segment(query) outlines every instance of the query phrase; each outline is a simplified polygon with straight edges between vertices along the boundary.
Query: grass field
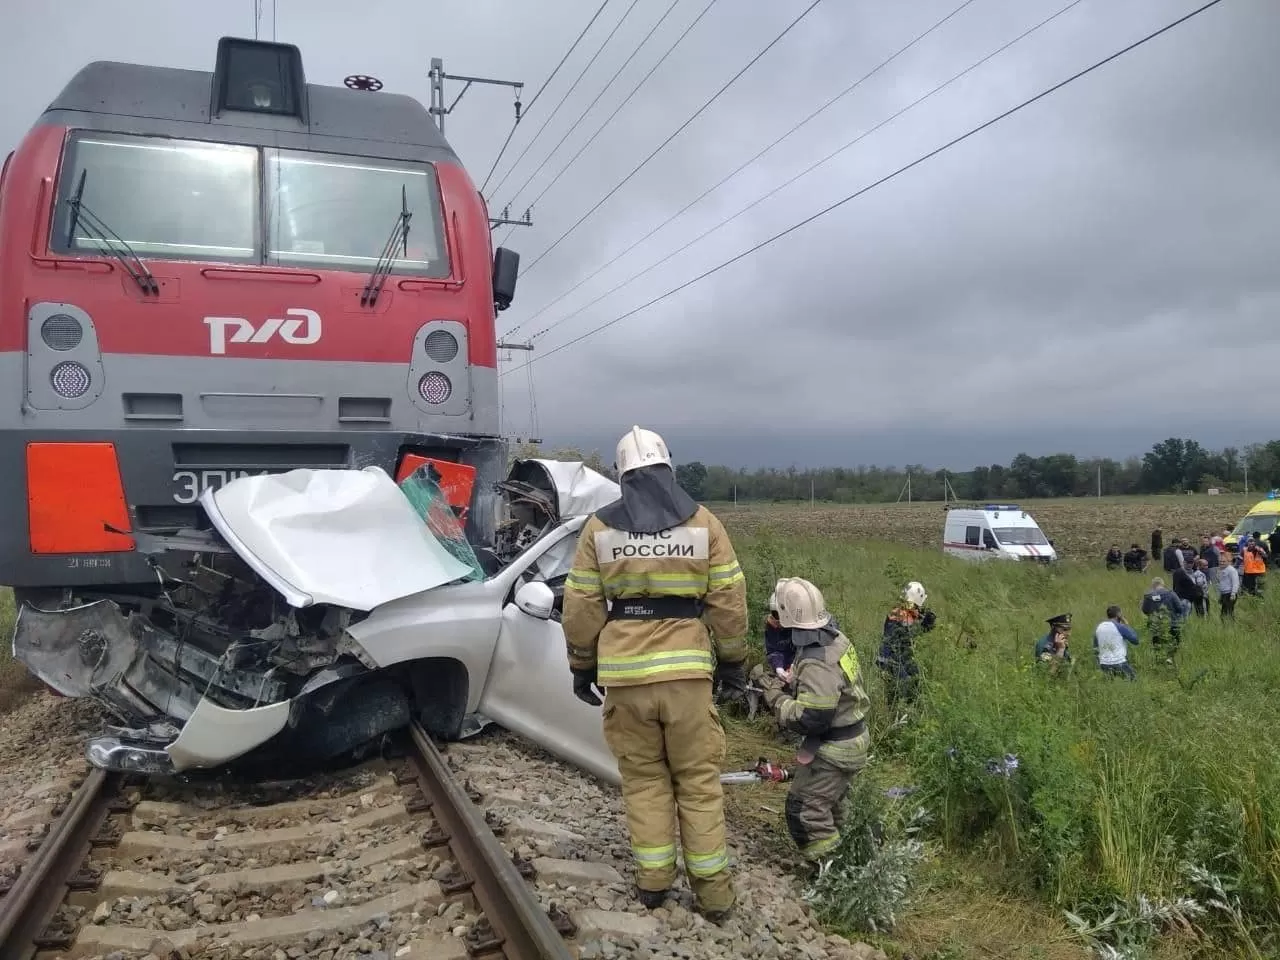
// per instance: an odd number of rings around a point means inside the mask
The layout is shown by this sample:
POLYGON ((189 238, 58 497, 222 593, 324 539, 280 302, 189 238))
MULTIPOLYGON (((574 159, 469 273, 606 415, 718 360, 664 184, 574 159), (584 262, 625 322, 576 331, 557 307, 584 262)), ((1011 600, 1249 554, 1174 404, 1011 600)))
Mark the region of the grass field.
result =
MULTIPOLYGON (((1158 527, 1163 531, 1166 544, 1173 535, 1193 536, 1195 544, 1202 533, 1219 532, 1225 526, 1232 526, 1261 498, 1256 495, 1235 494, 1220 496, 1191 495, 1146 497, 1118 497, 1029 500, 1019 504, 1032 513, 1059 553, 1066 558, 1100 558, 1114 541, 1124 548, 1135 541, 1148 550, 1152 530, 1158 527)), ((709 505, 735 534, 751 534, 761 531, 804 536, 819 533, 835 539, 878 540, 934 548, 940 544, 944 515, 943 504, 935 501, 893 504, 855 505, 782 505, 717 503, 709 505)))
POLYGON ((0 715, 6 713, 24 697, 40 687, 21 665, 12 660, 11 632, 14 614, 13 598, 11 592, 4 588, 0 588, 0 715))
MULTIPOLYGON (((1031 501, 1027 505, 1070 560, 1054 569, 1011 563, 971 564, 941 555, 941 504, 833 508, 720 506, 747 573, 755 630, 773 580, 780 575, 806 576, 823 588, 831 611, 857 646, 872 698, 873 761, 864 778, 879 787, 917 786, 909 801, 885 801, 890 808, 923 805, 932 816, 909 904, 893 932, 873 936, 889 953, 916 957, 1081 957, 1089 942, 1064 921, 1068 908, 1094 925, 1119 908, 1110 925, 1093 931, 1094 942, 1127 948, 1131 957, 1276 956, 1280 939, 1280 720, 1280 601, 1242 599, 1236 624, 1223 626, 1217 616, 1190 624, 1173 666, 1148 645, 1138 604, 1149 578, 1102 569, 1101 554, 1111 541, 1148 543, 1152 527, 1192 537, 1236 520, 1253 498, 1168 497, 1149 500, 1031 501), (892 725, 874 659, 883 618, 906 579, 924 582, 939 625, 917 648, 927 687, 906 724, 892 725), (1110 603, 1119 603, 1145 640, 1131 656, 1140 678, 1136 685, 1101 677, 1092 657, 1091 632, 1110 603), (1053 677, 1035 666, 1031 651, 1049 616, 1069 611, 1075 616, 1074 667, 1053 677), (1008 778, 988 773, 986 761, 1015 754, 1020 767, 1008 778)), ((784 787, 736 788, 729 801, 734 818, 773 832, 780 854, 788 847, 781 815, 784 787)), ((762 753, 789 760, 767 723, 731 723, 732 759, 745 765, 762 753)))

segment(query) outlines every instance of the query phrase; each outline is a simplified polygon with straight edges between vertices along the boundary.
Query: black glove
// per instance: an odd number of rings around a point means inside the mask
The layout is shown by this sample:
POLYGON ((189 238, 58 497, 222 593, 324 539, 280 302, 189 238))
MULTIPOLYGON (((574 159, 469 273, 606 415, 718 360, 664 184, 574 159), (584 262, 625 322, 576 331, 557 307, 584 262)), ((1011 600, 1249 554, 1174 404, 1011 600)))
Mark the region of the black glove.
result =
POLYGON ((924 631, 929 631, 934 627, 936 620, 936 613, 932 610, 926 610, 923 614, 921 623, 924 631))
POLYGON ((600 706, 602 701, 593 688, 599 689, 597 668, 593 667, 583 669, 572 669, 574 694, 582 701, 593 706, 600 706))
POLYGON ((720 688, 720 695, 722 700, 737 700, 745 696, 747 684, 747 672, 743 661, 729 663, 722 660, 717 663, 715 671, 715 680, 720 688))

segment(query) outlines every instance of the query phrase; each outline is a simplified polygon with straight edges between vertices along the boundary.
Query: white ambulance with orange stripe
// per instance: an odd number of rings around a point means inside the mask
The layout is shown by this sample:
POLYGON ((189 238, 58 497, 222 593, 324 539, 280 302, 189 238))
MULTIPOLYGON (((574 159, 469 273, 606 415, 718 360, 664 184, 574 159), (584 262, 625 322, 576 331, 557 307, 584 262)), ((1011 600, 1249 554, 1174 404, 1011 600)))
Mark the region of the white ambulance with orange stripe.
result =
POLYGON ((1015 560, 1032 560, 1047 563, 1057 560, 1056 551, 1030 513, 1015 504, 989 503, 962 507, 947 505, 943 536, 943 552, 969 560, 982 560, 996 558, 1015 560))

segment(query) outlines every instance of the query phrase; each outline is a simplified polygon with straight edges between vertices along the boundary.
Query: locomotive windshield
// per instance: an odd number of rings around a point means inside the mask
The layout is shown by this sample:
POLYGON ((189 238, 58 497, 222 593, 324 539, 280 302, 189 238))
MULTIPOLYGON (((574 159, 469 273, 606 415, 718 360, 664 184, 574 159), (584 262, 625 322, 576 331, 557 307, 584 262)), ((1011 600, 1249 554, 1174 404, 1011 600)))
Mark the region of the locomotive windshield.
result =
POLYGON ((73 221, 69 203, 85 170, 89 171, 82 200, 140 256, 156 259, 190 259, 370 271, 386 246, 388 230, 406 200, 413 217, 406 250, 398 248, 392 272, 437 278, 449 276, 435 169, 430 164, 368 159, 329 154, 153 137, 95 133, 73 136, 69 144, 59 180, 59 207, 50 246, 60 252, 101 253, 100 244, 83 228, 67 236, 73 221))
POLYGON ((73 216, 70 204, 84 171, 88 171, 82 200, 139 255, 152 258, 251 261, 258 257, 257 226, 257 152, 256 148, 194 141, 95 133, 72 138, 63 163, 52 248, 64 252, 101 253, 99 245, 88 230, 79 229, 68 239, 73 216))
POLYGON ((435 169, 429 165, 359 159, 293 151, 267 150, 269 261, 283 265, 327 265, 367 271, 375 266, 387 242, 388 231, 401 212, 404 199, 412 216, 406 250, 398 248, 392 270, 443 278, 449 274, 447 257, 443 253, 435 169))

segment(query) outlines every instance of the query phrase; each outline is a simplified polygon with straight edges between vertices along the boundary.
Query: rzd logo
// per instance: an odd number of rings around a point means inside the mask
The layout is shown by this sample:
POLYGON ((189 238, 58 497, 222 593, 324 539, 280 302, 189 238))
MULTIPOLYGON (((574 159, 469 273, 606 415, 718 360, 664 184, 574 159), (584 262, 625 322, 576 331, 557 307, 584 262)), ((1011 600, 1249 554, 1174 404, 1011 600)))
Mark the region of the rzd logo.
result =
POLYGON ((321 336, 321 317, 316 311, 300 308, 290 308, 285 311, 288 316, 284 318, 269 318, 256 331, 251 321, 238 317, 204 317, 204 323, 210 327, 210 352, 214 355, 225 355, 227 343, 268 343, 274 335, 288 344, 309 345, 318 342, 321 336))

